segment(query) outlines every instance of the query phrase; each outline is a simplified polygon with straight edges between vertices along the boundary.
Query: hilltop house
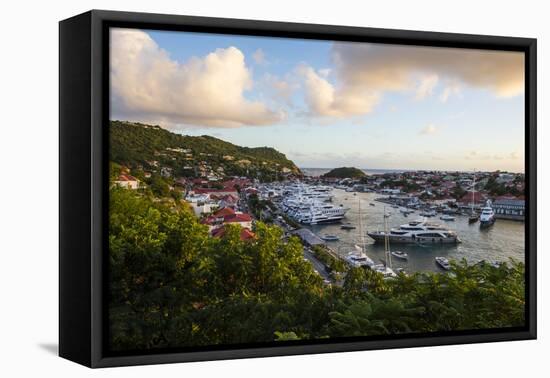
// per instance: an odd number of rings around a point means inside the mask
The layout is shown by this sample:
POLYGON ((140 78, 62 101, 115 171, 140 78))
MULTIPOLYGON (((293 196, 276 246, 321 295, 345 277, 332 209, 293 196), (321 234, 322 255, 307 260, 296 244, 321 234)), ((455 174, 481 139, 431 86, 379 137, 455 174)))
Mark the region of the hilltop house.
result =
POLYGON ((252 228, 252 219, 250 215, 245 213, 234 213, 236 214, 225 216, 224 219, 224 223, 228 223, 239 224, 241 227, 246 228, 252 228))
POLYGON ((229 188, 225 187, 220 189, 212 188, 195 188, 191 191, 195 194, 203 194, 220 198, 224 196, 230 195, 235 197, 238 198, 238 192, 233 188, 229 188))
MULTIPOLYGON (((240 239, 244 241, 246 240, 250 240, 254 238, 255 238, 255 233, 250 230, 246 228, 241 228, 240 237, 240 239)), ((214 237, 218 237, 220 238, 224 236, 226 232, 226 227, 222 226, 213 230, 210 234, 214 237)))
POLYGON ((117 179, 117 180, 114 181, 114 184, 124 188, 129 189, 135 190, 139 188, 139 183, 138 179, 128 174, 120 174, 117 179))
POLYGON ((237 204, 239 199, 238 196, 228 195, 226 195, 219 198, 219 204, 221 208, 225 207, 234 208, 237 204))
POLYGON ((252 217, 248 214, 236 211, 234 209, 226 207, 219 210, 201 221, 202 224, 208 225, 211 232, 215 229, 224 224, 230 223, 235 224, 239 224, 241 227, 251 229, 252 227, 252 217))

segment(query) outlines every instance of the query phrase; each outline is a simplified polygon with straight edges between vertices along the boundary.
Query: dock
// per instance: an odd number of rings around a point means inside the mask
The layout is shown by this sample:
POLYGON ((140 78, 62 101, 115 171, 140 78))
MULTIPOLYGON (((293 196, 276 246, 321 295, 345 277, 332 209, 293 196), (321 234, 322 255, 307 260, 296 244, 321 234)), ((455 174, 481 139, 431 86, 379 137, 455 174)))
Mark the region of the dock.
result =
POLYGON ((292 233, 297 236, 306 244, 310 246, 316 246, 320 245, 324 246, 326 245, 324 241, 323 240, 308 229, 304 228, 293 231, 292 233))

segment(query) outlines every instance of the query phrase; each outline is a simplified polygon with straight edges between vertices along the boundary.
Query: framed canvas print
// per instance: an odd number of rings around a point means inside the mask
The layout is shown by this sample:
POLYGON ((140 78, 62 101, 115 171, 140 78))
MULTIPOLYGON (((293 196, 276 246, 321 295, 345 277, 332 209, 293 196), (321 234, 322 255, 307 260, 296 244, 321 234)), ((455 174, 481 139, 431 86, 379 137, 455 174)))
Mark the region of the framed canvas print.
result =
POLYGON ((536 338, 536 40, 532 39, 102 11, 92 11, 60 22, 60 356, 91 367, 144 364, 530 339, 536 338))

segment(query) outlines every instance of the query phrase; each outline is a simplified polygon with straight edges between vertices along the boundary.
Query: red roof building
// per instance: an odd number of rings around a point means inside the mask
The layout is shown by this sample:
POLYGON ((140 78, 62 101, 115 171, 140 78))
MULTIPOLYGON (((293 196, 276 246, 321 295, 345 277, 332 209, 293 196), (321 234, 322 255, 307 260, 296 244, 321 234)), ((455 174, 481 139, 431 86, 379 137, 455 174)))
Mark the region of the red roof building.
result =
POLYGON ((231 208, 226 207, 224 208, 223 208, 214 213, 213 216, 217 218, 222 217, 222 218, 227 216, 236 214, 235 210, 231 208))
POLYGON ((237 212, 233 209, 228 207, 226 207, 219 210, 218 211, 202 220, 201 219, 201 223, 209 226, 211 230, 223 224, 229 223, 238 224, 244 228, 252 228, 252 219, 250 215, 245 213, 237 212))
POLYGON ((224 216, 224 223, 240 223, 251 222, 252 220, 251 216, 249 214, 241 213, 235 213, 235 214, 224 216))
POLYGON ((461 198, 457 201, 461 206, 470 206, 473 202, 475 207, 476 206, 480 206, 485 205, 487 198, 487 196, 479 192, 474 192, 472 196, 472 192, 469 192, 466 194, 461 198))
MULTIPOLYGON (((246 228, 241 228, 240 237, 241 240, 250 240, 255 238, 255 235, 250 229, 246 228)), ((225 227, 222 226, 213 230, 211 234, 213 237, 217 237, 221 238, 225 235, 226 231, 225 227)))

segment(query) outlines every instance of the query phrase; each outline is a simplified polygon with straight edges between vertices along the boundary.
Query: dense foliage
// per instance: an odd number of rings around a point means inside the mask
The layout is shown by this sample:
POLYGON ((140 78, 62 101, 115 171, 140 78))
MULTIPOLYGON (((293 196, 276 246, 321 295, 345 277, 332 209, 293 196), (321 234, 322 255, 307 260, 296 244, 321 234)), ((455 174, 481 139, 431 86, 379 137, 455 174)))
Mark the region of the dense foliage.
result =
MULTIPOLYGON (((490 195, 495 196, 509 195, 516 196, 522 195, 523 191, 519 190, 514 186, 507 186, 503 183, 498 182, 495 176, 490 176, 485 185, 484 189, 488 191, 490 195)), ((515 185, 518 181, 514 181, 515 185)))
POLYGON ((380 185, 380 187, 385 188, 401 188, 402 191, 407 193, 412 192, 418 191, 422 189, 420 185, 419 185, 413 181, 407 180, 406 179, 396 180, 389 178, 383 181, 380 185))
POLYGON ((497 268, 487 264, 468 265, 464 262, 455 264, 451 274, 421 273, 385 281, 378 273, 360 268, 348 269, 342 287, 326 285, 303 257, 303 249, 297 238, 284 239, 281 228, 257 222, 254 231, 256 236, 254 240, 240 241, 238 228, 229 226, 222 239, 209 237, 207 229, 179 202, 161 203, 146 193, 114 187, 110 190, 109 252, 110 256, 110 341, 112 350, 130 350, 316 338, 379 335, 387 334, 520 326, 524 324, 524 265, 519 263, 504 264, 497 268))
POLYGON ((283 171, 286 167, 288 173, 301 175, 299 168, 283 154, 272 148, 266 147, 251 148, 238 146, 210 136, 188 136, 176 134, 156 126, 118 121, 110 121, 110 160, 117 163, 133 168, 140 166, 152 171, 161 167, 167 167, 172 169, 174 174, 178 176, 196 176, 200 165, 207 165, 215 172, 222 172, 226 175, 256 177, 266 180, 275 180, 282 177, 283 171), (152 165, 156 161, 158 165, 152 165))
POLYGON ((360 178, 366 176, 366 174, 361 170, 357 168, 353 167, 341 167, 339 168, 335 168, 324 174, 322 177, 331 178, 360 178))

